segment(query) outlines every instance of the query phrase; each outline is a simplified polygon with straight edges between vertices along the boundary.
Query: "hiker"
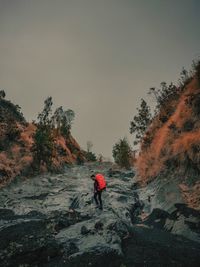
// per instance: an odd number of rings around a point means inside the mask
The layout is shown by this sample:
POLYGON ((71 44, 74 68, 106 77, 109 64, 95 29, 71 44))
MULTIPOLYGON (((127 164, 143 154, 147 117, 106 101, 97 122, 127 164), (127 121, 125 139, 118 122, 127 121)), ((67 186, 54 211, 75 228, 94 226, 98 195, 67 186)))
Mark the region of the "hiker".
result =
POLYGON ((105 179, 103 175, 99 173, 100 174, 93 175, 95 174, 91 175, 91 178, 94 182, 94 199, 96 204, 99 209, 103 210, 102 199, 101 200, 102 191, 106 189, 106 183, 105 179))

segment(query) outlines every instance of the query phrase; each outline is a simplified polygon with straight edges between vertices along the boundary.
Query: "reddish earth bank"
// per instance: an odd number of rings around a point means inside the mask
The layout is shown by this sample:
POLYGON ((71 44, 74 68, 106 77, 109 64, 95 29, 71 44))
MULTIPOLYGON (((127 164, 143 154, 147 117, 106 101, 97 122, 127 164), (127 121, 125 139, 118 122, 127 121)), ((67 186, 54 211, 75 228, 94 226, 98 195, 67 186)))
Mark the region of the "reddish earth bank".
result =
POLYGON ((177 180, 177 184, 184 200, 192 208, 200 209, 200 145, 200 90, 199 81, 197 74, 187 82, 176 98, 170 100, 165 107, 161 107, 158 113, 153 120, 147 131, 150 137, 150 143, 147 147, 142 142, 140 154, 137 159, 136 166, 140 179, 144 184, 148 183, 160 175, 165 179, 172 176, 177 180), (171 114, 166 117, 167 110, 171 110, 171 114))
MULTIPOLYGON (((1 187, 13 180, 16 177, 20 175, 25 176, 33 174, 33 170, 32 166, 33 158, 32 148, 33 144, 33 136, 35 132, 37 127, 35 124, 27 122, 20 111, 20 108, 9 101, 4 99, 0 99, 0 187, 1 187)), ((62 169, 64 165, 69 164, 76 163, 78 159, 84 161, 84 153, 81 149, 79 145, 76 141, 71 134, 66 138, 61 135, 56 134, 54 139, 54 143, 53 164, 52 169, 58 171, 62 169)), ((45 172, 46 170, 45 166, 41 166, 41 172, 45 172)))

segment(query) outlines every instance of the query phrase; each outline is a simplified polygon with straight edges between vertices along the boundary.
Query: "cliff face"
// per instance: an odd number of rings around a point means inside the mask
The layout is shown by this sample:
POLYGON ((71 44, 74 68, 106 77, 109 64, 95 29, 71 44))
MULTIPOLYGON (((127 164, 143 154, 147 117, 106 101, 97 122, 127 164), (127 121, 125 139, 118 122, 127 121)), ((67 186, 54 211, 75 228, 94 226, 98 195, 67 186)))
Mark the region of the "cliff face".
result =
POLYGON ((142 145, 140 153, 137 159, 136 165, 140 179, 144 182, 148 182, 154 179, 159 175, 165 177, 174 175, 178 180, 181 193, 187 204, 198 209, 200 206, 200 182, 199 178, 200 170, 200 92, 199 80, 197 75, 195 75, 179 94, 177 98, 170 101, 167 105, 168 110, 173 111, 164 123, 162 119, 166 110, 161 108, 159 112, 153 120, 148 130, 151 142, 148 146, 142 145))
MULTIPOLYGON (((33 142, 33 136, 37 128, 37 126, 31 123, 27 123, 21 112, 19 106, 15 105, 9 101, 4 99, 0 99, 0 187, 10 182, 14 178, 19 175, 27 175, 32 174, 33 170, 32 168, 33 156, 32 150, 33 142)), ((78 161, 84 161, 85 159, 83 155, 83 152, 78 144, 74 138, 70 134, 68 138, 64 138, 63 136, 56 134, 54 137, 54 143, 53 164, 52 168, 56 170, 60 170, 65 164, 69 164, 74 163, 78 161)), ((45 166, 41 166, 41 171, 46 171, 45 166)))

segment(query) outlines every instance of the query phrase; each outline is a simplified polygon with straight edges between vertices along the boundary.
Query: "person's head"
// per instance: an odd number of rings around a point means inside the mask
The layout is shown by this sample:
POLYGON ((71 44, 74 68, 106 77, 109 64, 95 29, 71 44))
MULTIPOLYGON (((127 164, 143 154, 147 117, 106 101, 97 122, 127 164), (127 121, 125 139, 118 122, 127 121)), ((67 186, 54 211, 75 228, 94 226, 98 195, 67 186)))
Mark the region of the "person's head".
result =
POLYGON ((92 180, 95 180, 95 175, 93 174, 90 176, 92 180))

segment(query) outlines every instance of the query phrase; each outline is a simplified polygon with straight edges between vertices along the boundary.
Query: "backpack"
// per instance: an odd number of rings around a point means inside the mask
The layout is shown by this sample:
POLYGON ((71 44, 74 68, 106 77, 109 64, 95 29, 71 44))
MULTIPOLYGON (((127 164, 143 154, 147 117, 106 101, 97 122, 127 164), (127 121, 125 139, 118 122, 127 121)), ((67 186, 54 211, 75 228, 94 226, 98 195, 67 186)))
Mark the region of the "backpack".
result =
POLYGON ((96 174, 95 179, 98 183, 99 190, 103 190, 106 189, 106 182, 104 176, 101 174, 96 174))

